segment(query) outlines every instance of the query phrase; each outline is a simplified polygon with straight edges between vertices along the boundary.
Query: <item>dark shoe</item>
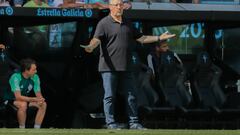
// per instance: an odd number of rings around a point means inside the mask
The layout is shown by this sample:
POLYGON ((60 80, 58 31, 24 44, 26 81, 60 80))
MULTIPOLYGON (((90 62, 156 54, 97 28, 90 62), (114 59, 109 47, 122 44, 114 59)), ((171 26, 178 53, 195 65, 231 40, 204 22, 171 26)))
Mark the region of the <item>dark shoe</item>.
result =
POLYGON ((144 128, 141 124, 137 123, 133 123, 129 125, 129 129, 143 130, 146 130, 146 128, 144 128))
POLYGON ((107 129, 113 129, 120 130, 121 129, 118 125, 114 123, 115 124, 111 124, 107 125, 107 129))

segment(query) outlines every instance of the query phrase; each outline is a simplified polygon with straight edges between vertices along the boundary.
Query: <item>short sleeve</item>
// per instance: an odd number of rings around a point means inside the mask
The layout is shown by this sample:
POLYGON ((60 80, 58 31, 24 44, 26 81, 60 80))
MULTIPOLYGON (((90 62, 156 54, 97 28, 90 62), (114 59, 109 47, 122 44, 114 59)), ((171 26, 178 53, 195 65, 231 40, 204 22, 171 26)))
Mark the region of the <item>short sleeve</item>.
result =
POLYGON ((97 26, 94 34, 94 38, 101 39, 102 39, 102 38, 104 35, 104 29, 102 21, 100 21, 97 26))
POLYGON ((9 82, 11 89, 12 92, 20 91, 20 85, 19 87, 20 83, 20 80, 18 76, 18 74, 14 73, 16 74, 14 74, 10 77, 9 82))
POLYGON ((40 87, 40 80, 38 75, 36 74, 35 74, 32 79, 33 79, 34 85, 34 91, 35 93, 40 92, 41 88, 40 87))

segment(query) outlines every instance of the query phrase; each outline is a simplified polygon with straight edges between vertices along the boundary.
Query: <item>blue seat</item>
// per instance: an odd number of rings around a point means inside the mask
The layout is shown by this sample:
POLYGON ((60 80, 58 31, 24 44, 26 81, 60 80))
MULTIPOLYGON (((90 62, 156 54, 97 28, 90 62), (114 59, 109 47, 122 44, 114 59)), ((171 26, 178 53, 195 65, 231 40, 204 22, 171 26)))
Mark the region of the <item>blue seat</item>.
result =
POLYGON ((184 68, 175 60, 174 53, 170 51, 168 51, 166 52, 161 54, 160 63, 160 65, 158 69, 159 71, 159 79, 158 81, 159 87, 163 94, 164 100, 167 106, 176 107, 187 107, 191 104, 192 100, 192 98, 186 87, 184 83, 186 78, 186 74, 184 68))

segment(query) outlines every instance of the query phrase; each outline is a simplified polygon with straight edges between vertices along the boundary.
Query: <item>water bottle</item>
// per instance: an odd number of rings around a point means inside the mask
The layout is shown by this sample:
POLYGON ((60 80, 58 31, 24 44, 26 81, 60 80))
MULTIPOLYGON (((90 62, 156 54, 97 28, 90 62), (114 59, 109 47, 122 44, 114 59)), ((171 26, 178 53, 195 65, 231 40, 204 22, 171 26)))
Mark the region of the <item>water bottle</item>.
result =
POLYGON ((185 85, 187 88, 190 95, 192 95, 191 84, 189 80, 188 79, 185 83, 185 85))
POLYGON ((237 86, 237 92, 240 93, 240 79, 238 79, 236 84, 237 86))

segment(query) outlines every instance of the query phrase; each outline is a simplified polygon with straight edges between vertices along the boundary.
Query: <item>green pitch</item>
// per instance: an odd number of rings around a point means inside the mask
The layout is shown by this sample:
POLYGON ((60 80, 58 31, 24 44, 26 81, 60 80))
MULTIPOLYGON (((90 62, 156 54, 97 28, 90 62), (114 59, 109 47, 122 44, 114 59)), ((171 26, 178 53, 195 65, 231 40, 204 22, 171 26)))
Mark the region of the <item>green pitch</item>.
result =
POLYGON ((240 130, 161 130, 163 129, 155 130, 116 130, 96 129, 7 129, 3 128, 1 129, 0 130, 0 135, 240 135, 240 130))

